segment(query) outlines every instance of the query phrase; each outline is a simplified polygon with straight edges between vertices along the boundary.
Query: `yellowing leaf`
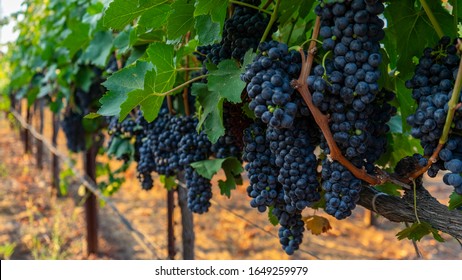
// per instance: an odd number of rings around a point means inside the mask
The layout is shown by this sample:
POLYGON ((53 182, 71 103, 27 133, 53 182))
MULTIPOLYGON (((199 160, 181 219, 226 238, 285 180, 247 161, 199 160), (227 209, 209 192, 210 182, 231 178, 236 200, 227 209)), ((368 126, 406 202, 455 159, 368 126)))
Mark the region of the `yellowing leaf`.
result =
POLYGON ((310 231, 315 235, 319 235, 326 232, 332 228, 329 222, 326 218, 316 215, 309 216, 301 218, 304 221, 306 229, 310 231))

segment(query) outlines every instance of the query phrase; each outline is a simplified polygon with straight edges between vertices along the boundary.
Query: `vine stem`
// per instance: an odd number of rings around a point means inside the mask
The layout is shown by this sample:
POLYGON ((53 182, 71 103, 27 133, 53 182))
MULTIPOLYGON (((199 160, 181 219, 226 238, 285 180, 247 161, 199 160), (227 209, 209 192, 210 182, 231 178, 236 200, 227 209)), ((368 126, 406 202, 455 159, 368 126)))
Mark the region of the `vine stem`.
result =
POLYGON ((271 14, 270 20, 260 41, 260 42, 264 42, 269 34, 273 25, 276 21, 279 8, 281 0, 276 0, 275 8, 271 14))
POLYGON ((445 35, 441 27, 435 17, 431 9, 426 1, 427 0, 419 0, 424 10, 431 22, 433 26, 433 27, 440 38, 444 36, 445 35))
POLYGON ((257 6, 249 4, 244 2, 233 0, 229 0, 229 4, 230 3, 234 4, 251 8, 255 9, 261 12, 266 13, 270 15, 272 15, 272 13, 271 12, 257 6))
POLYGON ((270 6, 273 1, 274 0, 268 0, 263 7, 264 10, 265 8, 265 10, 270 6))
POLYGON ((184 68, 179 68, 175 70, 177 71, 193 71, 200 70, 203 68, 199 67, 182 67, 184 68))
MULTIPOLYGON (((189 88, 185 87, 183 89, 183 103, 185 111, 185 115, 188 116, 190 116, 190 112, 188 96, 188 89, 189 88)), ((189 67, 189 56, 190 55, 186 56, 186 62, 185 64, 186 68, 184 69, 188 69, 189 67)), ((187 44, 189 41, 190 36, 190 32, 188 32, 185 38, 185 43, 187 44)), ((185 80, 189 80, 189 70, 185 70, 185 80)))
MULTIPOLYGON (((461 58, 459 65, 458 71, 453 91, 451 98, 448 102, 448 106, 449 108, 442 134, 437 147, 430 158, 427 164, 428 165, 410 175, 411 178, 416 178, 421 175, 425 173, 431 166, 431 165, 437 161, 440 152, 446 142, 447 142, 453 119, 454 115, 456 111, 460 106, 459 100, 462 87, 462 60, 461 58)), ((462 42, 460 38, 457 45, 458 49, 462 46, 462 42)))
POLYGON ((200 76, 199 76, 192 79, 170 90, 166 92, 162 93, 152 93, 149 95, 160 96, 167 96, 176 91, 183 88, 184 87, 190 84, 207 77, 209 76, 209 74, 205 74, 200 76))
POLYGON ((455 30, 458 30, 458 1, 455 1, 453 4, 453 8, 452 12, 454 19, 454 26, 455 30))

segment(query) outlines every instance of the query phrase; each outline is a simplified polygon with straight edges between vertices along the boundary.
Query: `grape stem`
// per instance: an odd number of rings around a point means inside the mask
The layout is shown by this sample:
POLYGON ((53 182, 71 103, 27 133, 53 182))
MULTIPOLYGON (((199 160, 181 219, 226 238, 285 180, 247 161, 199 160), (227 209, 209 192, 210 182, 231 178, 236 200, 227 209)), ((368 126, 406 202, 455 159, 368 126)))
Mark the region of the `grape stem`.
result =
POLYGON ((278 12, 281 0, 276 0, 276 3, 273 11, 271 14, 270 20, 260 41, 260 42, 264 42, 268 36, 274 23, 275 23, 278 15, 278 12))
POLYGON ((152 93, 149 95, 158 96, 165 96, 169 95, 178 90, 181 89, 186 86, 197 81, 207 77, 210 75, 208 74, 203 74, 205 75, 201 75, 190 80, 172 89, 163 93, 152 93))
POLYGON ((249 4, 244 2, 233 0, 229 0, 229 4, 230 3, 238 5, 247 7, 258 10, 258 11, 272 15, 272 13, 271 12, 257 6, 249 4))
POLYGON ((419 0, 424 10, 430 21, 431 22, 434 29, 440 38, 444 36, 445 35, 441 27, 435 17, 431 9, 428 5, 426 1, 427 0, 419 0))
MULTIPOLYGON (((410 178, 416 178, 421 175, 425 173, 431 166, 431 165, 437 161, 439 153, 448 139, 449 134, 454 115, 457 109, 461 107, 461 103, 459 103, 461 88, 462 90, 462 58, 460 61, 457 75, 453 91, 451 98, 448 102, 448 106, 449 108, 442 134, 440 138, 439 143, 437 147, 430 158, 427 165, 421 169, 411 174, 410 178)), ((459 38, 457 46, 458 50, 462 46, 462 42, 459 38)))
POLYGON ((310 45, 308 49, 308 55, 306 55, 302 48, 300 51, 302 59, 302 69, 298 80, 292 81, 292 86, 299 92, 312 114, 317 124, 321 130, 328 144, 330 152, 330 158, 337 161, 350 171, 354 176, 366 182, 370 185, 379 185, 387 182, 391 182, 405 189, 411 189, 411 187, 400 180, 380 169, 377 176, 369 174, 363 169, 359 169, 344 157, 333 138, 332 132, 330 130, 328 116, 324 115, 312 102, 312 97, 305 79, 310 75, 316 50, 316 45, 321 23, 319 15, 316 20, 310 45))
MULTIPOLYGON (((189 88, 185 87, 183 89, 183 102, 185 113, 186 116, 190 116, 189 100, 188 95, 188 89, 189 88)), ((186 56, 185 69, 185 80, 189 80, 189 56, 190 55, 186 56)), ((189 41, 190 37, 190 32, 188 32, 185 38, 185 41, 186 45, 189 41)))
POLYGON ((274 0, 268 0, 263 7, 264 10, 265 8, 265 10, 270 6, 273 1, 274 0))

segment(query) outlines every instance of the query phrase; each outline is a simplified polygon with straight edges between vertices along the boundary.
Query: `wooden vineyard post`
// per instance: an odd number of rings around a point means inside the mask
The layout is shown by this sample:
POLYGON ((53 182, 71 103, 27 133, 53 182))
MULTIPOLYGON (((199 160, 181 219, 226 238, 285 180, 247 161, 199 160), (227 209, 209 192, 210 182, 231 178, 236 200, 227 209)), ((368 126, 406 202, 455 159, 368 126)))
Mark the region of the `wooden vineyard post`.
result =
MULTIPOLYGON (((21 142, 22 140, 23 146, 25 143, 25 139, 26 129, 22 127, 20 127, 19 130, 19 135, 21 142)), ((22 116, 22 102, 20 101, 18 101, 17 110, 20 116, 22 116)))
MULTIPOLYGON (((36 144, 37 148, 36 155, 36 161, 38 169, 41 170, 43 169, 43 144, 41 140, 37 139, 36 144)), ((42 136, 43 135, 44 127, 44 100, 39 98, 38 102, 39 118, 39 132, 42 136)))
MULTIPOLYGON (((189 209, 187 205, 187 189, 181 186, 177 186, 178 198, 178 203, 180 207, 181 212, 182 224, 182 236, 183 258, 185 260, 194 260, 195 256, 194 252, 195 238, 194 228, 193 215, 189 209)), ((179 181, 184 181, 183 179, 179 181)))
POLYGON ((377 224, 377 219, 375 215, 376 215, 373 211, 366 209, 364 213, 364 223, 369 227, 378 225, 377 224))
POLYGON ((168 190, 167 195, 167 221, 168 247, 167 245, 168 251, 168 259, 172 259, 171 260, 175 259, 176 252, 175 247, 174 223, 174 190, 168 190))
MULTIPOLYGON (((97 199, 95 195, 88 190, 86 190, 87 196, 85 203, 86 224, 87 230, 87 254, 97 254, 98 248, 98 218, 97 199)), ((96 159, 98 148, 98 146, 95 142, 89 149, 85 151, 84 156, 84 166, 86 175, 92 180, 96 183, 96 159)))
MULTIPOLYGON (((32 138, 30 134, 29 130, 25 130, 24 135, 24 140, 25 154, 30 154, 32 149, 31 148, 32 144, 31 142, 32 138)), ((31 125, 31 120, 32 116, 31 111, 31 106, 27 106, 26 109, 26 123, 30 125, 31 125)))
MULTIPOLYGON (((57 195, 58 197, 62 195, 60 189, 60 180, 59 175, 60 171, 59 164, 59 159, 57 155, 53 154, 52 155, 52 186, 55 191, 56 189, 57 195)), ((57 148, 57 140, 59 129, 59 117, 57 114, 53 114, 52 117, 52 145, 57 148)))

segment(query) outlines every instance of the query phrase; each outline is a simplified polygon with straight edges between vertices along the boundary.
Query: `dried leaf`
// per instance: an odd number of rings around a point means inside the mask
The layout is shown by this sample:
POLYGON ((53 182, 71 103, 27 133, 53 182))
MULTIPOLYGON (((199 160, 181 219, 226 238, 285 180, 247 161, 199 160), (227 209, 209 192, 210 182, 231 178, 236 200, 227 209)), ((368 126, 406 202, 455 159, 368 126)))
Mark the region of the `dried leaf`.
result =
POLYGON ((315 235, 319 235, 326 232, 332 228, 328 220, 325 218, 321 216, 315 215, 309 215, 311 216, 303 217, 302 220, 304 221, 306 229, 310 231, 315 235))

